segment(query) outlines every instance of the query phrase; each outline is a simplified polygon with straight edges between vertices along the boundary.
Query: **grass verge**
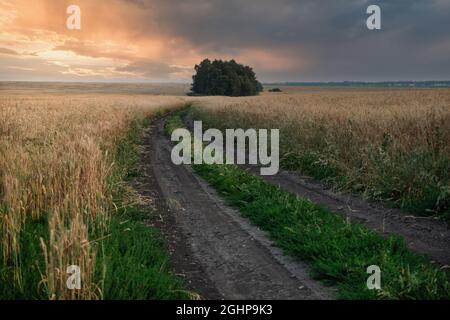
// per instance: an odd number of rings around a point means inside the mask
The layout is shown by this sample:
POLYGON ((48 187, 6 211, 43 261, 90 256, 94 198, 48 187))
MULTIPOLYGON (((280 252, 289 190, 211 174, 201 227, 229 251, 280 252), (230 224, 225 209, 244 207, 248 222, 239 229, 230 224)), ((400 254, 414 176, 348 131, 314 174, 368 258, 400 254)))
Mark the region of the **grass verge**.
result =
MULTIPOLYGON (((309 175, 336 189, 358 193, 367 198, 383 201, 390 206, 403 209, 422 216, 438 216, 450 224, 450 158, 446 147, 444 130, 445 116, 433 109, 419 117, 408 119, 409 110, 401 114, 408 120, 398 120, 386 129, 380 120, 393 121, 394 114, 389 116, 381 114, 371 122, 368 118, 372 110, 368 110, 358 116, 347 114, 348 110, 341 110, 337 113, 334 104, 325 109, 305 111, 303 116, 296 116, 297 111, 287 108, 279 109, 274 105, 258 113, 260 106, 244 104, 238 108, 239 102, 235 102, 229 107, 211 108, 199 103, 191 109, 194 117, 203 121, 204 126, 222 129, 237 127, 245 129, 259 127, 280 129, 280 166, 284 169, 309 175), (405 142, 417 135, 417 142, 409 144, 405 142), (287 119, 290 111, 293 119, 287 119), (425 134, 425 139, 418 139, 425 134), (431 116, 435 112, 440 115, 431 116)), ((354 111, 356 115, 364 109, 364 105, 354 111)), ((302 110, 303 101, 297 101, 299 110, 302 110)))
POLYGON ((145 220, 149 218, 149 213, 131 200, 133 196, 126 187, 128 181, 138 175, 139 147, 142 142, 142 134, 143 128, 149 125, 149 118, 142 122, 137 121, 133 122, 128 133, 118 144, 116 159, 116 170, 110 181, 117 211, 111 218, 110 235, 103 241, 102 245, 104 254, 98 265, 103 275, 98 274, 98 276, 105 279, 103 285, 104 299, 126 299, 130 300, 155 299, 191 299, 192 294, 184 290, 183 283, 170 271, 169 258, 164 241, 158 229, 145 224, 145 220), (101 269, 102 264, 105 268, 101 269))
POLYGON ((42 279, 41 274, 45 268, 45 262, 39 242, 39 238, 48 239, 48 219, 43 217, 41 219, 26 223, 21 231, 20 238, 22 246, 22 251, 27 253, 15 257, 21 267, 20 270, 20 281, 19 285, 12 279, 19 279, 19 276, 7 259, 0 255, 0 300, 25 300, 46 299, 48 297, 40 285, 42 279))
MULTIPOLYGON (((339 298, 346 299, 450 299, 450 276, 448 271, 432 264, 425 258, 411 252, 399 237, 385 238, 361 225, 349 223, 342 217, 311 202, 284 191, 233 165, 194 165, 195 172, 209 182, 231 206, 237 208, 256 225, 267 231, 274 243, 288 254, 309 263, 314 277, 338 288, 339 298), (382 290, 368 290, 366 283, 369 276, 366 272, 367 266, 378 265, 382 272, 382 290)), ((172 117, 167 123, 166 129, 169 133, 176 128, 185 127, 179 114, 172 117)))
MULTIPOLYGON (((133 199, 134 195, 127 186, 130 179, 138 175, 139 147, 141 143, 143 128, 149 124, 150 118, 143 121, 133 121, 127 134, 116 141, 115 163, 109 176, 108 183, 109 192, 112 196, 113 208, 109 214, 108 224, 105 233, 90 226, 88 238, 93 239, 92 244, 98 253, 95 262, 95 270, 93 282, 98 286, 98 298, 109 299, 137 300, 150 299, 190 299, 194 295, 184 290, 183 282, 171 272, 169 264, 169 256, 163 239, 158 229, 145 224, 145 220, 149 218, 149 212, 135 203, 133 199)), ((50 295, 42 281, 42 274, 45 270, 45 262, 40 243, 40 238, 47 240, 49 235, 49 214, 43 216, 38 220, 28 220, 21 231, 19 240, 23 254, 13 257, 20 266, 20 276, 7 259, 0 255, 0 300, 47 300, 50 295)))

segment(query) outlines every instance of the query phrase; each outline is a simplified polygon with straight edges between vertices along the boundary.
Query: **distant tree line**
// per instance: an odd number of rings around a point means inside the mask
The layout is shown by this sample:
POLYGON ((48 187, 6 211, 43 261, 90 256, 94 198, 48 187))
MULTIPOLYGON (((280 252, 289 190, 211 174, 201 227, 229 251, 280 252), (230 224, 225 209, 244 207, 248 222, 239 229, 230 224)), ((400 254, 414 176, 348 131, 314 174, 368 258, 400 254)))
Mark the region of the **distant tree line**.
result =
POLYGON ((276 87, 277 88, 273 88, 268 90, 269 92, 278 93, 282 92, 282 90, 280 88, 276 87))
POLYGON ((240 64, 233 60, 228 61, 216 60, 212 62, 208 59, 204 59, 200 64, 195 66, 196 73, 193 77, 192 92, 198 95, 213 95, 236 96, 251 96, 258 95, 263 89, 262 84, 256 79, 256 75, 251 67, 240 64))

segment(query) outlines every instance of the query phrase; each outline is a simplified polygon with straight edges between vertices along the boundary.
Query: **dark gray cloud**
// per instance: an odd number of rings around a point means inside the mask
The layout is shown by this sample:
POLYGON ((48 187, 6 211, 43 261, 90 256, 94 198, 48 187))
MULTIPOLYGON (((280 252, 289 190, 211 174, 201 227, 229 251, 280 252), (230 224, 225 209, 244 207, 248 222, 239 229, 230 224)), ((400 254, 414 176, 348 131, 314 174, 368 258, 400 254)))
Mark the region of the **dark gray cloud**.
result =
POLYGON ((37 75, 44 72, 45 65, 36 65, 37 61, 48 61, 57 77, 96 76, 103 78, 116 77, 162 80, 188 81, 193 74, 193 66, 203 58, 235 59, 253 67, 261 81, 409 80, 450 79, 450 0, 97 0, 76 0, 82 8, 83 26, 80 32, 69 32, 65 25, 65 6, 68 1, 36 0, 36 9, 24 1, 11 1, 17 5, 13 11, 0 7, 6 18, 0 20, 3 35, 0 40, 0 70, 15 78, 19 73, 37 75), (371 31, 366 28, 366 9, 372 3, 382 7, 382 31, 371 31))
POLYGON ((152 1, 133 0, 145 10, 151 10, 161 31, 185 39, 193 44, 199 51, 214 57, 228 56, 249 49, 257 49, 271 53, 275 52, 279 60, 291 59, 293 67, 288 70, 274 70, 269 66, 258 66, 258 72, 263 80, 329 80, 446 79, 450 78, 450 0, 347 0, 343 1, 329 0, 156 0, 152 1), (382 31, 369 31, 366 27, 366 8, 371 4, 379 4, 382 9, 382 31), (300 61, 307 61, 295 67, 295 57, 300 61))

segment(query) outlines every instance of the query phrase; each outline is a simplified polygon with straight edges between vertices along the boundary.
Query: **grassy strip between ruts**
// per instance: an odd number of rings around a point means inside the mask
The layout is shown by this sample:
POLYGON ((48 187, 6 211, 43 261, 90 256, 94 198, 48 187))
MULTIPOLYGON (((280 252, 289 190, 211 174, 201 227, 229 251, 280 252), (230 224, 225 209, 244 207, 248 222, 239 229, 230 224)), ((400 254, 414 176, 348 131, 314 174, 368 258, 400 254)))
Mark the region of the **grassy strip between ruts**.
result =
MULTIPOLYGON (((448 111, 441 111, 426 99, 419 102, 409 97, 403 99, 411 99, 409 104, 404 101, 404 110, 399 114, 394 115, 396 107, 390 104, 398 99, 389 98, 373 103, 373 108, 366 102, 351 103, 351 98, 345 102, 345 109, 340 105, 338 95, 330 100, 334 104, 326 105, 325 93, 323 99, 309 104, 307 99, 292 100, 286 95, 287 106, 280 95, 280 101, 271 101, 273 105, 261 99, 259 104, 248 101, 249 105, 234 101, 226 108, 220 106, 220 100, 209 104, 198 103, 190 110, 194 118, 203 121, 204 128, 211 127, 223 130, 227 128, 239 127, 245 129, 259 127, 280 129, 280 166, 284 169, 315 177, 334 189, 359 193, 364 197, 382 201, 390 206, 403 209, 419 215, 440 217, 450 224, 450 160, 446 133, 445 118, 448 111), (418 108, 430 108, 426 112, 422 109, 420 116, 409 109, 411 103, 418 108), (392 125, 384 126, 391 121, 392 125), (418 141, 412 142, 415 136, 418 141)), ((371 97, 375 99, 385 96, 378 94, 371 97)), ((446 104, 437 99, 436 104, 446 104)))
MULTIPOLYGON (((349 223, 341 216, 274 186, 234 165, 194 165, 194 171, 206 180, 234 207, 238 208, 245 217, 249 218, 252 222, 268 232, 274 243, 290 255, 310 263, 313 276, 328 284, 337 286, 339 298, 346 299, 450 299, 450 277, 448 271, 430 263, 426 258, 417 255, 408 250, 402 240, 398 237, 385 238, 361 225, 349 223), (366 270, 369 265, 378 265, 381 269, 381 290, 368 290, 366 283, 368 276, 366 270)), ((184 127, 180 113, 167 120, 166 132, 170 132, 177 128, 184 127)))

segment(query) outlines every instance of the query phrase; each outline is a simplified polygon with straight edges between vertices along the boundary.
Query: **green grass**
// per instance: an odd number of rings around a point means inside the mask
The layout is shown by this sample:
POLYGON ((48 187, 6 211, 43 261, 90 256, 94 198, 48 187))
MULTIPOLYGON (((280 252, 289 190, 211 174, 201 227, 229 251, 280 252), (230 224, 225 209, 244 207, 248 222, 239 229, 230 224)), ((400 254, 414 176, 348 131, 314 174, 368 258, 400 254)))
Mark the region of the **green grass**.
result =
POLYGON ((169 260, 164 241, 156 228, 145 225, 144 221, 149 215, 133 205, 120 210, 119 214, 112 218, 110 229, 111 236, 103 242, 104 255, 99 262, 99 270, 102 264, 106 264, 105 279, 103 286, 103 298, 110 300, 119 299, 123 300, 172 299, 190 299, 190 293, 184 290, 183 284, 170 270, 169 260))
POLYGON ((145 212, 143 208, 129 203, 129 192, 125 187, 128 181, 139 174, 138 170, 139 156, 138 149, 142 141, 142 129, 149 125, 150 118, 142 122, 137 121, 133 122, 127 135, 117 142, 116 167, 115 173, 111 177, 110 185, 113 189, 114 201, 119 210, 112 215, 110 229, 111 236, 106 238, 101 245, 104 253, 98 263, 98 269, 105 274, 98 274, 98 279, 105 278, 103 293, 105 299, 139 299, 189 299, 193 295, 184 289, 183 283, 170 270, 168 251, 160 233, 157 228, 146 225, 144 221, 149 218, 149 212, 145 212), (106 270, 102 270, 103 265, 107 266, 106 270))
MULTIPOLYGON (((92 229, 89 233, 90 239, 101 239, 97 244, 96 274, 93 281, 101 287, 104 299, 192 299, 193 294, 185 290, 182 281, 171 272, 167 248, 158 229, 144 224, 151 213, 136 205, 130 204, 132 195, 126 186, 131 178, 135 177, 139 174, 137 166, 140 159, 138 149, 141 142, 142 130, 149 124, 150 118, 144 121, 134 121, 126 135, 118 139, 116 143, 117 147, 114 157, 115 163, 114 169, 109 177, 108 184, 116 209, 110 212, 111 217, 107 234, 100 234, 92 229)), ((40 273, 45 271, 45 264, 39 238, 48 239, 48 215, 44 215, 39 221, 28 221, 21 232, 19 240, 22 254, 18 257, 21 267, 22 283, 20 287, 12 280, 14 276, 11 265, 0 256, 0 299, 9 300, 19 299, 24 300, 49 299, 44 286, 38 286, 42 279, 40 273)))
POLYGON ((4 261, 3 255, 0 255, 0 300, 24 300, 47 299, 47 295, 39 286, 41 279, 41 272, 45 272, 45 264, 39 240, 41 238, 48 239, 48 222, 46 218, 25 223, 20 234, 21 251, 27 254, 21 254, 18 258, 20 262, 21 270, 21 285, 19 286, 13 281, 14 277, 13 269, 9 261, 4 261))
MULTIPOLYGON (((432 264, 425 258, 417 255, 408 250, 402 240, 398 237, 385 238, 361 225, 347 223, 344 218, 309 201, 298 197, 270 184, 246 171, 231 165, 194 165, 195 172, 209 182, 227 201, 230 205, 239 209, 241 213, 255 224, 267 231, 276 245, 292 256, 310 263, 313 276, 328 284, 337 286, 339 298, 346 299, 450 299, 450 277, 448 272, 432 264), (378 265, 382 272, 382 291, 368 290, 366 284, 368 276, 366 270, 369 265, 378 265)), ((168 121, 167 131, 183 126, 179 114, 168 121)))
POLYGON ((186 115, 189 112, 191 105, 188 104, 185 108, 177 112, 173 115, 167 118, 164 128, 167 135, 171 135, 171 133, 175 130, 179 128, 184 128, 185 126, 183 122, 182 117, 186 115))
POLYGON ((365 194, 369 198, 381 200, 392 207, 402 208, 419 215, 426 216, 435 215, 440 217, 447 222, 450 222, 450 158, 437 158, 425 150, 421 151, 418 150, 409 154, 397 154, 391 155, 372 148, 367 148, 367 152, 373 165, 373 173, 369 184, 356 178, 352 182, 344 176, 341 171, 328 161, 323 161, 324 155, 319 152, 305 151, 301 154, 285 152, 280 160, 281 167, 288 170, 301 172, 312 176, 323 181, 327 184, 343 190, 348 190, 365 194))
MULTIPOLYGON (((422 216, 438 216, 450 224, 450 158, 443 153, 435 152, 417 147, 413 152, 401 153, 392 149, 393 139, 389 134, 385 132, 383 142, 379 145, 367 144, 363 148, 356 146, 350 151, 328 143, 324 132, 316 129, 311 140, 305 140, 305 145, 300 147, 292 142, 292 136, 296 129, 291 127, 282 127, 280 133, 280 165, 283 169, 300 172, 311 176, 339 190, 344 190, 359 193, 365 197, 383 201, 391 207, 400 208, 422 216), (347 158, 350 153, 354 159, 350 164, 342 160, 347 158)), ((229 127, 237 127, 248 128, 256 125, 251 121, 245 121, 232 111, 224 116, 218 117, 200 107, 194 107, 190 109, 194 117, 203 121, 205 127, 211 126, 223 130, 229 127)), ((354 133, 349 132, 350 136, 354 133)))

